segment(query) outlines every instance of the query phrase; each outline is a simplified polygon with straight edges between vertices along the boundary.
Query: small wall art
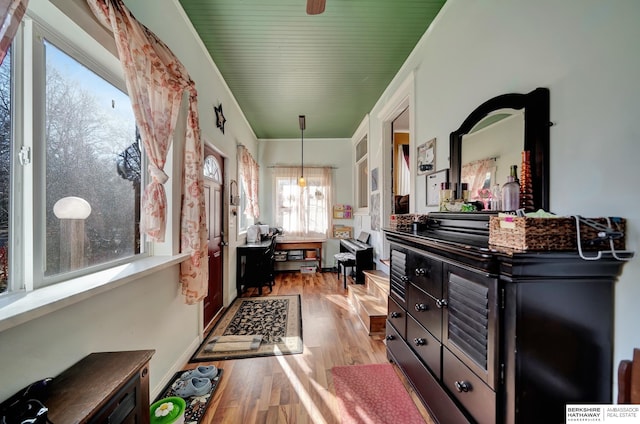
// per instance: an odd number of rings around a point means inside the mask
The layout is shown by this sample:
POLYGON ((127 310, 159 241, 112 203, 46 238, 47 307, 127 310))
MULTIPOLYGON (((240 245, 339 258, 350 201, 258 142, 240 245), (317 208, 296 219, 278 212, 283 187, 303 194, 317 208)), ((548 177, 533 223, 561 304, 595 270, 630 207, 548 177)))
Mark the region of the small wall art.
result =
POLYGON ((440 191, 441 183, 448 182, 448 168, 440 171, 430 174, 426 176, 426 206, 439 206, 439 195, 440 191))
POLYGON ((378 190, 378 168, 374 168, 371 172, 371 191, 374 192, 378 190))
POLYGON ((436 166, 435 152, 436 146, 436 137, 416 147, 417 149, 417 175, 421 175, 430 174, 435 172, 436 166))
POLYGON ((220 128, 220 129, 224 135, 224 127, 226 120, 223 113, 222 107, 221 103, 219 106, 214 106, 214 109, 216 117, 216 127, 220 128))

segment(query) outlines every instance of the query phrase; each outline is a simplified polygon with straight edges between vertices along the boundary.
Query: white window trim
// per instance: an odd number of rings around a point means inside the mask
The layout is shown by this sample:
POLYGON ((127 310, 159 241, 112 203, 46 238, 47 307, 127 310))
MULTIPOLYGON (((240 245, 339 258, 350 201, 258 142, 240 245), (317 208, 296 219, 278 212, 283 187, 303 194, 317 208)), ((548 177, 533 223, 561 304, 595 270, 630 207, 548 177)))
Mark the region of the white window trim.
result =
POLYGON ((191 256, 187 253, 171 256, 156 256, 143 258, 129 263, 34 290, 14 292, 0 300, 0 332, 85 300, 94 296, 122 286, 145 276, 149 275, 185 261, 191 256), (2 302, 8 303, 4 306, 2 302))
MULTIPOLYGON (((148 256, 140 255, 132 258, 127 262, 72 278, 33 290, 33 270, 15 262, 11 264, 15 276, 8 292, 0 294, 0 332, 27 322, 76 303, 135 281, 141 278, 179 264, 191 256, 187 253, 178 253, 179 206, 175 206, 168 217, 167 238, 164 243, 147 243, 148 256)), ((71 47, 74 53, 81 51, 96 51, 103 48, 91 37, 78 37, 84 33, 76 24, 48 2, 31 2, 23 23, 27 30, 24 38, 17 37, 15 41, 22 44, 15 52, 15 63, 21 62, 18 57, 31 61, 33 42, 31 37, 34 17, 47 33, 51 33, 58 42, 62 40, 65 47, 71 47), (76 41, 80 41, 80 50, 76 49, 76 41), (65 40, 76 40, 72 43, 65 40)), ((33 136, 33 89, 30 77, 27 87, 21 88, 25 82, 20 71, 16 77, 15 84, 24 94, 24 104, 16 107, 14 136, 17 141, 14 146, 15 152, 23 145, 32 147, 33 136)), ((20 248, 23 256, 27 251, 33 252, 33 228, 24 224, 29 219, 33 220, 32 208, 26 208, 19 216, 12 215, 12 227, 22 231, 20 248)), ((166 185, 168 201, 174 196, 181 197, 181 180, 172 177, 181 175, 178 161, 173 161, 173 155, 181 155, 181 150, 172 148, 167 159, 167 169, 171 169, 170 178, 174 182, 166 185)), ((101 58, 100 64, 86 57, 97 68, 102 70, 101 74, 113 83, 112 76, 122 71, 118 58, 109 53, 106 68, 101 58)), ((33 176, 29 172, 26 179, 19 175, 23 193, 16 196, 33 196, 33 176)))

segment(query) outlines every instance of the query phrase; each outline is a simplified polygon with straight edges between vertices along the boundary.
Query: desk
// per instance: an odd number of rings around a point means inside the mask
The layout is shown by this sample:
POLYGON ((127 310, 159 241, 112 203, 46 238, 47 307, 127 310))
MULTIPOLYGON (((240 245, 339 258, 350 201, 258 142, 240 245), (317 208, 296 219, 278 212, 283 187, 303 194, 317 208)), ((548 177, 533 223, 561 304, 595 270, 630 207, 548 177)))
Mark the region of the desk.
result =
MULTIPOLYGON (((315 266, 316 262, 320 272, 322 269, 322 248, 323 240, 312 241, 298 240, 278 240, 276 244, 276 251, 302 250, 303 251, 312 250, 316 252, 315 256, 311 258, 305 258, 303 252, 303 259, 297 261, 302 265, 311 263, 315 266)), ((288 260, 285 262, 297 262, 294 260, 286 259, 288 260)))
POLYGON ((259 242, 249 243, 237 247, 236 253, 237 257, 236 264, 237 262, 236 271, 236 280, 237 296, 239 297, 242 293, 243 286, 245 285, 243 264, 251 262, 255 263, 258 259, 270 246, 271 240, 267 239, 259 242))

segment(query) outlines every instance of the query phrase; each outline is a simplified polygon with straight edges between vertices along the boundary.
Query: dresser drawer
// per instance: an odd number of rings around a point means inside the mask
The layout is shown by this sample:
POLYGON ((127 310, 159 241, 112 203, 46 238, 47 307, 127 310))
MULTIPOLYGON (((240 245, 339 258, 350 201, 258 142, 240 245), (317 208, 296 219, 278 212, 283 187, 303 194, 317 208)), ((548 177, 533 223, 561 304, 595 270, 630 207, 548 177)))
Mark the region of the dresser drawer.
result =
POLYGON ((453 395, 466 409, 469 414, 480 424, 494 424, 496 421, 496 393, 478 377, 462 362, 446 348, 443 348, 443 361, 442 380, 445 385, 453 395))
POLYGON ((406 338, 406 310, 402 307, 390 297, 388 299, 388 310, 387 321, 392 324, 402 338, 406 338))
POLYGON ((423 291, 411 284, 408 285, 407 308, 408 314, 415 318, 421 325, 431 332, 438 340, 442 340, 442 309, 438 307, 435 299, 423 291))
POLYGON ((418 355, 427 365, 435 376, 439 379, 441 375, 441 343, 414 319, 410 315, 407 319, 407 342, 418 355))
POLYGON ((413 251, 409 251, 407 257, 406 272, 410 282, 439 300, 442 296, 442 270, 443 266, 442 261, 413 251))
POLYGON ((393 361, 399 366, 426 407, 437 422, 451 424, 469 424, 470 421, 466 418, 464 414, 442 387, 424 364, 420 360, 416 355, 398 335, 395 331, 392 326, 387 326, 387 348, 388 358, 393 361))

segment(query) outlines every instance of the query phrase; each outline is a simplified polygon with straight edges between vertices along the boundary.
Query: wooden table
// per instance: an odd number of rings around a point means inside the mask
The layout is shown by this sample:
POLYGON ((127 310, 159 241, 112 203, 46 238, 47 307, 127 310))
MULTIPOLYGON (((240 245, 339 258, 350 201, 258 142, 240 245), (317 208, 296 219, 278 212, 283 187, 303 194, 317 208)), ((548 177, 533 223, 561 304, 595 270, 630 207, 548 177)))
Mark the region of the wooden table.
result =
POLYGON ((314 260, 304 259, 302 261, 303 263, 314 262, 318 262, 318 267, 321 272, 322 268, 322 248, 323 240, 310 241, 298 240, 282 240, 277 242, 276 247, 276 251, 303 250, 317 250, 317 256, 314 260))

